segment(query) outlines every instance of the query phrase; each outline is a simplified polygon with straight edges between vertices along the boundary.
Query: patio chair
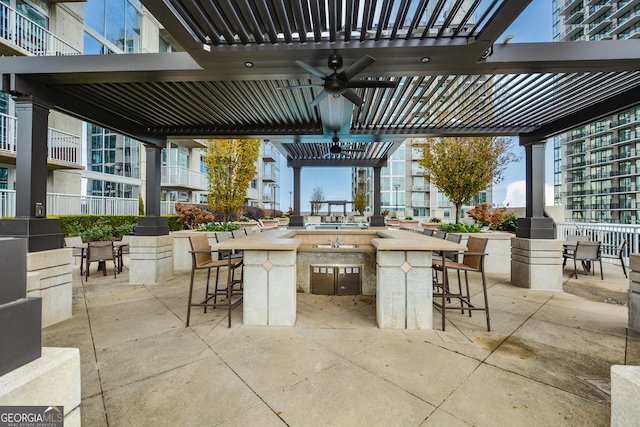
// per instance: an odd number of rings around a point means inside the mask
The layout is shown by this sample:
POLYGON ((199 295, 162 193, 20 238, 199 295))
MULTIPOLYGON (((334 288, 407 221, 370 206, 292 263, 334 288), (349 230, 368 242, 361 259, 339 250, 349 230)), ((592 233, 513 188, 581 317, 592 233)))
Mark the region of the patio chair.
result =
POLYGON ((625 265, 624 258, 624 254, 626 244, 627 246, 627 241, 625 238, 617 247, 614 245, 603 245, 601 248, 601 258, 606 259, 610 259, 619 260, 622 267, 625 278, 628 278, 625 265))
POLYGON ((446 310, 452 309, 459 310, 463 313, 467 310, 470 318, 472 315, 472 311, 485 311, 486 315, 487 329, 490 332, 490 319, 486 280, 484 268, 485 251, 488 241, 486 238, 481 238, 470 236, 467 243, 467 251, 461 252, 455 252, 455 256, 462 255, 462 262, 450 261, 449 253, 441 259, 433 261, 433 268, 443 272, 443 279, 442 283, 438 283, 434 282, 433 304, 441 310, 442 316, 442 330, 445 331, 446 314, 446 310), (475 306, 471 301, 468 278, 470 272, 481 273, 484 302, 484 307, 475 306), (453 293, 450 288, 448 274, 450 270, 458 271, 459 293, 453 293), (464 293, 461 284, 459 272, 464 272, 466 293, 464 293), (452 305, 451 301, 458 301, 460 305, 452 305))
POLYGON ((429 236, 433 236, 434 232, 434 230, 432 229, 423 229, 423 234, 429 236))
POLYGON ((197 306, 204 307, 205 314, 208 307, 216 308, 214 307, 224 306, 228 308, 228 327, 231 326, 231 310, 241 303, 242 299, 242 274, 239 280, 234 278, 235 270, 243 267, 243 258, 228 257, 221 259, 214 259, 212 254, 217 251, 212 251, 205 234, 189 236, 190 245, 192 250, 188 252, 192 255, 192 265, 188 301, 188 306, 186 322, 186 326, 189 327, 191 307, 197 306), (199 302, 193 303, 193 289, 194 285, 195 271, 201 269, 207 269, 207 278, 204 299, 199 302), (219 278, 220 268, 227 267, 227 277, 226 284, 224 288, 219 287, 219 278), (215 284, 213 291, 210 291, 210 283, 211 269, 216 268, 215 284))
MULTIPOLYGON (((447 257, 447 261, 458 261, 458 253, 449 251, 445 252, 441 251, 432 251, 432 260, 442 260, 443 256, 447 257)), ((462 234, 456 234, 450 233, 446 235, 446 240, 455 243, 461 243, 462 238, 462 234)), ((438 271, 436 268, 432 268, 433 273, 434 283, 438 283, 438 271)), ((460 274, 458 270, 458 281, 460 285, 460 274)))
POLYGON ((117 268, 117 254, 114 248, 113 241, 98 241, 96 242, 88 242, 87 247, 86 265, 85 274, 85 281, 87 281, 89 276, 90 264, 93 262, 98 262, 103 271, 103 275, 106 276, 106 261, 112 261, 114 266, 114 278, 116 278, 117 268))
POLYGON ((118 258, 118 272, 122 272, 124 264, 123 263, 123 254, 130 254, 130 241, 131 235, 123 235, 121 240, 115 248, 117 252, 118 258))
POLYGON ((578 278, 577 273, 577 261, 581 261, 586 274, 588 275, 593 262, 593 273, 595 276, 595 262, 599 260, 600 266, 601 278, 603 281, 602 261, 600 248, 601 246, 601 242, 595 241, 578 241, 576 243, 575 250, 570 254, 563 254, 563 266, 564 266, 566 259, 573 259, 574 263, 574 274, 576 279, 578 278))
POLYGON ((445 231, 440 230, 436 230, 433 236, 440 239, 445 239, 447 234, 445 231))
POLYGON ((81 247, 84 245, 81 236, 75 236, 73 237, 64 237, 64 246, 68 248, 72 248, 72 256, 75 258, 80 258, 80 271, 81 277, 83 274, 83 264, 86 257, 85 249, 81 247))
MULTIPOLYGON (((230 255, 233 257, 238 258, 243 256, 242 252, 238 253, 234 251, 228 250, 218 251, 218 259, 222 259, 226 258, 230 255)), ((216 232, 214 233, 217 244, 228 240, 233 236, 228 232, 216 232)))

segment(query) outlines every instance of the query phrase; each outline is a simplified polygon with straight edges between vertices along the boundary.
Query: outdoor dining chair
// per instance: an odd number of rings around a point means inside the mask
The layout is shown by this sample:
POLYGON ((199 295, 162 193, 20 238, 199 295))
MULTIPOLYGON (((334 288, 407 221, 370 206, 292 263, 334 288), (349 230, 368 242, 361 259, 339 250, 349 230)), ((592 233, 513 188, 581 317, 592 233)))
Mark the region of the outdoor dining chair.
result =
POLYGON ((189 240, 191 248, 192 265, 188 301, 188 306, 186 322, 187 328, 190 323, 190 316, 191 308, 195 306, 204 307, 205 314, 208 306, 213 308, 223 306, 227 307, 228 323, 228 327, 231 327, 231 310, 242 302, 242 294, 243 290, 242 281, 242 273, 240 279, 235 279, 234 276, 236 269, 243 269, 243 259, 239 257, 228 257, 221 259, 214 259, 213 255, 217 251, 212 251, 205 233, 193 236, 189 236, 189 240), (199 302, 193 302, 193 293, 195 274, 195 270, 207 269, 207 278, 204 299, 199 302), (218 282, 219 278, 220 268, 227 268, 227 278, 225 287, 220 287, 218 282), (215 282, 213 291, 210 290, 210 283, 211 269, 216 268, 215 282))
POLYGON ((102 269, 104 277, 106 275, 106 261, 112 261, 114 266, 114 277, 115 279, 118 268, 117 263, 117 254, 114 248, 113 241, 98 241, 96 242, 88 242, 87 246, 87 250, 85 274, 85 281, 87 281, 89 276, 90 264, 93 262, 98 262, 102 269))
POLYGON ((485 251, 488 241, 486 238, 481 238, 469 236, 467 244, 467 251, 460 252, 448 253, 439 260, 433 260, 433 268, 442 272, 443 278, 442 283, 434 282, 433 303, 436 307, 440 309, 442 314, 442 330, 445 331, 446 314, 446 310, 454 309, 463 312, 468 311, 469 317, 472 317, 472 311, 485 311, 486 315, 487 329, 490 332, 490 319, 486 280, 484 268, 485 251), (477 306, 472 303, 469 286, 468 275, 471 272, 480 273, 482 281, 482 287, 484 299, 484 306, 477 306), (459 293, 453 293, 450 287, 448 274, 450 270, 458 271, 459 293), (461 262, 453 261, 449 259, 452 254, 463 257, 461 262), (459 272, 464 272, 465 282, 465 288, 463 289, 461 284, 459 272), (460 305, 454 305, 451 303, 457 301, 460 305))
POLYGON ((85 249, 81 246, 83 246, 83 242, 81 236, 76 236, 72 237, 64 237, 64 246, 68 248, 72 248, 72 256, 75 258, 80 258, 80 275, 83 276, 83 264, 85 260, 86 256, 85 249))
POLYGON ((613 245, 606 245, 601 247, 601 258, 608 259, 619 260, 622 267, 625 278, 628 278, 625 265, 624 256, 625 248, 627 244, 627 240, 625 238, 617 247, 613 245))
POLYGON ((600 247, 601 249, 601 242, 597 241, 578 241, 572 253, 567 254, 563 254, 563 266, 565 261, 568 259, 573 259, 574 263, 574 274, 576 279, 578 278, 577 273, 577 261, 580 261, 584 269, 587 275, 591 266, 593 269, 593 273, 595 276, 595 261, 600 263, 601 280, 603 278, 602 261, 600 247))

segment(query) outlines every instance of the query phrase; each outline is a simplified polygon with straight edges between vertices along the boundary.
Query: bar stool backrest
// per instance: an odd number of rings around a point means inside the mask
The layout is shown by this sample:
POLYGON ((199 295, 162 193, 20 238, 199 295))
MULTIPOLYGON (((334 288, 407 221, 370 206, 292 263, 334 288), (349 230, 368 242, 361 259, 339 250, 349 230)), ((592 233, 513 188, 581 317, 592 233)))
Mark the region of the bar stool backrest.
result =
MULTIPOLYGON (((476 253, 484 253, 489 239, 470 236, 467 243, 467 252, 476 253)), ((463 259, 462 263, 473 269, 477 270, 481 270, 483 267, 482 262, 484 257, 480 255, 467 255, 463 255, 463 259)))
POLYGON ((199 268, 208 263, 212 261, 211 249, 206 234, 202 233, 197 235, 189 236, 189 239, 192 251, 207 251, 193 254, 196 263, 195 268, 199 268))

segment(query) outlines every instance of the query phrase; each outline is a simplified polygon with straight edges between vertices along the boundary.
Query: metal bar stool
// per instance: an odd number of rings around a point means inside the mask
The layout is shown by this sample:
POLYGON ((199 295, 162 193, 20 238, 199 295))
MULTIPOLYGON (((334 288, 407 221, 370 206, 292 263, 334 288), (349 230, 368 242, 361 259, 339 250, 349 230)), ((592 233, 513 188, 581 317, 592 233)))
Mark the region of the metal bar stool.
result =
POLYGON ((240 279, 234 279, 235 270, 243 267, 243 258, 230 256, 220 259, 214 259, 212 255, 218 251, 211 251, 206 234, 189 236, 191 248, 192 266, 189 293, 186 326, 189 327, 191 307, 196 306, 204 307, 204 313, 208 307, 213 307, 226 306, 228 309, 228 327, 231 327, 231 310, 242 302, 242 273, 240 279), (195 271, 199 269, 207 269, 207 279, 205 291, 205 298, 199 302, 192 302, 195 271), (219 278, 219 272, 221 267, 227 267, 227 279, 225 288, 219 288, 218 280, 219 278), (212 268, 216 268, 216 276, 214 290, 210 293, 210 277, 212 268), (217 297, 224 297, 224 301, 219 301, 217 297))

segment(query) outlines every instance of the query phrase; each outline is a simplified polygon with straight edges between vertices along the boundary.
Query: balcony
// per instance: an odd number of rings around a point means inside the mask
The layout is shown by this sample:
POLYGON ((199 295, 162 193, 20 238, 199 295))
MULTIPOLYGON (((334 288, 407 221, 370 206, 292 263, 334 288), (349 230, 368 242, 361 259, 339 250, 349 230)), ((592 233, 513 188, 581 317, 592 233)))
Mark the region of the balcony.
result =
POLYGON ((81 52, 52 33, 19 13, 14 9, 0 2, 0 52, 8 54, 46 56, 79 55, 81 52), (3 47, 4 44, 8 45, 3 47))
POLYGON ((274 172, 268 171, 264 171, 262 178, 263 182, 275 182, 276 180, 276 173, 274 172))
MULTIPOLYGON (((55 129, 49 127, 48 132, 48 162, 53 161, 59 163, 75 166, 79 166, 82 164, 81 153, 81 136, 55 129)), ((16 136, 17 122, 16 118, 4 114, 0 114, 0 151, 16 155, 16 136)))
POLYGON ((416 208, 425 208, 430 207, 430 205, 429 201, 423 200, 421 201, 412 201, 411 203, 411 207, 416 208))
POLYGON ((203 191, 208 189, 208 182, 206 174, 194 171, 185 167, 175 166, 163 166, 161 170, 161 185, 165 187, 180 188, 191 190, 199 190, 203 191))
POLYGON ((263 151, 262 156, 264 162, 276 162, 277 160, 277 153, 275 149, 269 144, 264 143, 263 147, 263 151))

